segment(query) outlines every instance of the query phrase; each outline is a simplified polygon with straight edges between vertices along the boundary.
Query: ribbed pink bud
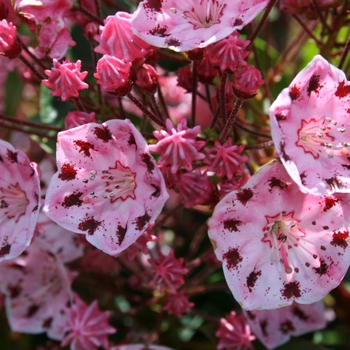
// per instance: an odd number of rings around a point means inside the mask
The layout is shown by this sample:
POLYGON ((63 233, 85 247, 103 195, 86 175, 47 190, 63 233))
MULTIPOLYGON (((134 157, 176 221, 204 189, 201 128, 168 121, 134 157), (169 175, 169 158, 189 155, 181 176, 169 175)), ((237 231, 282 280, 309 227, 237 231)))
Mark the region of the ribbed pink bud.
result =
POLYGON ((4 19, 0 22, 0 54, 12 59, 13 58, 17 57, 21 52, 21 48, 19 44, 16 40, 17 36, 17 31, 16 26, 14 26, 11 22, 7 22, 7 21, 8 20, 4 19))

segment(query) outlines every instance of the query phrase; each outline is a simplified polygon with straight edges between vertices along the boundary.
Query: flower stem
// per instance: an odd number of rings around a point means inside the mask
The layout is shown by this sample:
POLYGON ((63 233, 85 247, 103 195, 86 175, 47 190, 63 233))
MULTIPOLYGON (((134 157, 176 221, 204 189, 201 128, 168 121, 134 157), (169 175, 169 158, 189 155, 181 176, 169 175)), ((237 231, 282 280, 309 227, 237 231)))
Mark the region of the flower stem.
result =
POLYGON ((226 140, 228 135, 233 125, 238 114, 238 112, 242 105, 245 99, 239 98, 238 97, 233 108, 231 112, 225 125, 224 129, 221 134, 219 138, 219 141, 222 145, 226 140))
POLYGON ((159 125, 163 128, 165 129, 166 127, 166 125, 164 121, 159 119, 159 118, 150 112, 137 98, 130 93, 129 92, 126 96, 144 113, 146 117, 150 118, 151 120, 159 125))
POLYGON ((197 85, 198 85, 197 66, 198 65, 197 61, 193 61, 192 78, 192 104, 191 108, 192 122, 192 127, 196 126, 195 125, 196 109, 197 85))

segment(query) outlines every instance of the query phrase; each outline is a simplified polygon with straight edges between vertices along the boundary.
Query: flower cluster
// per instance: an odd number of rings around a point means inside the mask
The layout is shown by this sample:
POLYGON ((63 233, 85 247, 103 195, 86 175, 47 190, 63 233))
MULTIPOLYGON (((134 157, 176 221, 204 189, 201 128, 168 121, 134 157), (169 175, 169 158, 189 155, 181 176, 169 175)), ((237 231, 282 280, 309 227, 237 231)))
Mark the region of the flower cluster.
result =
POLYGON ((99 350, 155 350, 188 349, 228 350, 273 349, 290 341, 289 348, 330 346, 343 348, 350 321, 349 267, 350 263, 350 82, 349 41, 347 37, 349 1, 319 0, 238 0, 144 0, 135 2, 87 0, 0 0, 0 195, 0 321, 4 347, 43 349, 99 350))

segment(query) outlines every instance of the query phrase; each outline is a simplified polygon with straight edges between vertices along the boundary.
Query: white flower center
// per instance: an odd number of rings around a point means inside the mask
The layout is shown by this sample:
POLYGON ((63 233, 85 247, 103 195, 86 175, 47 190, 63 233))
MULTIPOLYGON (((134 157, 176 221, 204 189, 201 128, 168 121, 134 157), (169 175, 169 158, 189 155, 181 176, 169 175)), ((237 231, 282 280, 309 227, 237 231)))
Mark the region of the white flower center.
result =
POLYGON ((27 205, 29 204, 25 193, 20 187, 18 183, 15 186, 11 184, 6 187, 0 187, 0 223, 9 219, 14 219, 16 223, 21 216, 25 214, 27 205))
POLYGON ((337 123, 329 118, 322 118, 318 120, 313 118, 308 122, 304 120, 302 122, 302 127, 298 131, 299 140, 296 142, 297 146, 302 147, 306 153, 311 153, 316 160, 321 156, 327 158, 332 158, 335 156, 348 156, 349 154, 347 147, 349 147, 350 143, 346 142, 339 142, 340 136, 337 141, 331 133, 335 129, 341 134, 345 133, 345 128, 339 127, 336 129, 337 123))
POLYGON ((290 256, 289 251, 294 248, 299 247, 299 241, 305 237, 306 233, 299 227, 299 221, 293 218, 294 212, 287 213, 283 212, 273 217, 266 216, 267 222, 268 222, 264 229, 264 237, 262 241, 270 244, 271 249, 275 249, 280 261, 284 266, 286 274, 292 273, 293 269, 298 273, 298 261, 290 256))
POLYGON ((94 170, 87 172, 87 177, 83 179, 83 182, 93 184, 88 187, 94 190, 89 192, 88 197, 85 197, 83 201, 87 203, 92 199, 109 199, 111 203, 115 202, 118 199, 124 200, 130 197, 135 200, 134 188, 136 188, 135 177, 136 174, 130 171, 129 167, 124 167, 118 160, 115 167, 107 170, 100 171, 94 170))
MULTIPOLYGON (((210 27, 215 24, 220 23, 220 19, 223 15, 223 11, 226 6, 227 5, 222 3, 222 0, 192 0, 192 9, 188 10, 182 12, 182 17, 188 21, 189 23, 193 25, 194 29, 202 28, 206 28, 210 27)), ((170 9, 175 13, 177 12, 176 9, 170 9)))

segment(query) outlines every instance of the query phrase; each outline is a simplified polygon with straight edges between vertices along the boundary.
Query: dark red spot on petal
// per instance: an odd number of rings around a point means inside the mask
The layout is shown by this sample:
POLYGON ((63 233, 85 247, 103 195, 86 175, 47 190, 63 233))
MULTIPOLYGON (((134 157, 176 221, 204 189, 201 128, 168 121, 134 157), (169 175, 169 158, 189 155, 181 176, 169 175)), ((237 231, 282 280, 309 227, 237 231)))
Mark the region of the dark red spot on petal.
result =
POLYGON ((300 94, 300 88, 299 88, 295 85, 293 86, 289 89, 289 95, 292 101, 293 101, 299 98, 300 94))
POLYGON ((249 188, 245 189, 244 188, 241 192, 237 193, 237 198, 244 206, 253 196, 253 191, 249 188))
POLYGON ((291 159, 287 153, 285 151, 285 142, 283 141, 284 142, 280 142, 280 151, 282 158, 286 161, 291 161, 291 159))
POLYGON ((64 163, 61 168, 61 172, 58 176, 61 180, 66 181, 74 180, 76 176, 77 172, 77 171, 74 167, 74 166, 68 163, 64 163))
POLYGON ((324 204, 323 212, 324 210, 324 212, 330 209, 336 205, 339 201, 340 200, 332 197, 325 197, 324 204))
POLYGON ((162 26, 162 27, 158 24, 155 28, 151 29, 148 33, 151 35, 159 37, 166 37, 170 35, 165 33, 168 29, 168 27, 166 26, 162 26))
POLYGON ((322 275, 326 274, 328 270, 329 266, 327 265, 325 261, 321 260, 320 261, 320 266, 317 268, 313 268, 317 274, 322 275))
POLYGON ((143 3, 143 7, 147 10, 147 9, 153 11, 160 12, 162 9, 162 0, 149 0, 143 3))
POLYGON ((142 231, 144 227, 149 221, 151 217, 149 216, 147 212, 142 216, 137 217, 133 223, 136 224, 136 229, 140 231, 142 231))
POLYGON ((146 164, 148 172, 150 172, 152 175, 153 169, 154 171, 155 166, 152 160, 150 155, 146 153, 142 153, 144 154, 141 154, 141 160, 146 164))
POLYGON ((261 270, 260 270, 256 272, 252 271, 248 277, 247 278, 247 285, 249 289, 250 292, 252 292, 252 288, 254 287, 257 280, 260 275, 261 277, 261 270))
POLYGON ((45 319, 42 324, 42 327, 45 329, 47 329, 51 327, 52 322, 53 318, 52 317, 48 317, 50 318, 45 319))
POLYGON ((238 250, 238 248, 230 248, 229 251, 224 254, 223 255, 223 259, 227 260, 226 261, 226 265, 228 269, 237 269, 238 264, 243 260, 243 259, 239 253, 238 250))
POLYGON ((77 206, 79 207, 81 206, 83 202, 80 198, 80 196, 84 193, 80 192, 76 192, 78 193, 73 193, 70 195, 64 197, 64 201, 61 203, 63 207, 68 208, 73 206, 77 206))
POLYGON ((344 187, 342 182, 339 180, 337 176, 334 176, 334 177, 326 179, 323 180, 331 187, 331 189, 335 190, 340 189, 344 187))
POLYGON ((0 248, 0 258, 6 256, 4 255, 8 255, 9 254, 11 249, 11 245, 9 244, 6 245, 0 248))
POLYGON ((284 285, 284 289, 281 290, 282 295, 287 299, 291 299, 292 297, 296 297, 296 298, 301 296, 300 286, 300 282, 296 281, 292 282, 291 282, 284 285))
POLYGON ((0 161, 3 162, 4 162, 2 156, 0 154, 0 161))
POLYGON ((301 320, 307 322, 309 318, 309 316, 308 316, 299 308, 295 306, 292 311, 295 316, 301 320))
POLYGON ((246 311, 247 315, 248 315, 249 319, 254 320, 255 320, 256 316, 257 315, 255 315, 250 311, 246 311))
POLYGON ((308 94, 309 95, 310 95, 312 91, 317 92, 318 92, 319 88, 321 87, 319 83, 320 77, 319 75, 313 75, 310 79, 307 90, 308 94))
POLYGON ((174 38, 169 38, 165 40, 165 43, 168 47, 169 46, 177 47, 181 45, 180 41, 174 38))
POLYGON ((101 139, 103 142, 107 142, 111 140, 112 140, 112 136, 110 131, 108 127, 107 126, 103 126, 101 127, 95 127, 94 132, 97 138, 101 139))
POLYGON ((294 331, 295 329, 292 322, 290 320, 286 320, 286 321, 280 324, 280 328, 279 328, 282 333, 284 334, 288 334, 290 332, 294 331))
POLYGON ((243 23, 242 19, 238 18, 236 18, 233 24, 233 26, 239 26, 243 24, 243 23))
POLYGON ((130 146, 135 145, 135 146, 137 150, 137 146, 136 141, 134 136, 130 131, 129 135, 128 144, 130 146))
POLYGON ((33 317, 38 311, 40 307, 40 306, 34 304, 30 306, 27 310, 26 317, 29 318, 33 317))
POLYGON ((267 320, 262 320, 261 322, 260 320, 260 325, 262 332, 265 337, 268 337, 268 333, 266 329, 268 324, 267 320))
POLYGON ((242 221, 234 219, 229 219, 224 221, 224 229, 226 229, 230 231, 231 232, 238 232, 239 230, 237 226, 241 225, 242 223, 242 221))
POLYGON ((270 188, 269 192, 270 191, 271 192, 274 187, 278 187, 282 190, 288 189, 288 184, 281 180, 276 178, 277 177, 272 177, 272 178, 268 180, 270 188))
POLYGON ((7 159, 12 163, 17 163, 18 161, 17 156, 18 158, 18 152, 13 152, 12 150, 8 149, 7 150, 7 159))
POLYGON ((86 142, 82 140, 75 140, 74 143, 78 148, 79 146, 79 152, 84 154, 85 156, 90 157, 90 149, 94 150, 94 145, 88 142, 86 142))
POLYGON ((278 122, 286 120, 286 116, 285 116, 280 113, 278 114, 276 114, 275 117, 277 121, 278 122))
POLYGON ((340 82, 335 93, 335 97, 336 96, 340 98, 343 98, 350 94, 350 85, 346 85, 346 83, 347 82, 344 81, 340 82))
POLYGON ((156 190, 150 195, 153 197, 158 198, 160 195, 160 187, 154 184, 151 184, 151 186, 156 190))
POLYGON ((16 285, 12 286, 10 284, 7 288, 7 289, 9 293, 10 298, 15 298, 19 296, 22 291, 22 287, 20 285, 16 285))
POLYGON ((78 228, 78 229, 83 231, 87 231, 88 235, 93 235, 97 229, 101 224, 101 221, 98 221, 93 218, 94 217, 89 217, 91 218, 88 218, 79 223, 78 228))
POLYGON ((334 231, 333 236, 333 238, 331 242, 331 245, 336 246, 343 247, 341 248, 346 249, 348 245, 347 239, 349 236, 349 232, 347 231, 343 232, 337 231, 339 232, 334 231))
POLYGON ((118 243, 119 245, 122 244, 123 241, 127 232, 127 224, 125 228, 124 228, 120 225, 118 225, 117 229, 116 234, 118 238, 118 243))

